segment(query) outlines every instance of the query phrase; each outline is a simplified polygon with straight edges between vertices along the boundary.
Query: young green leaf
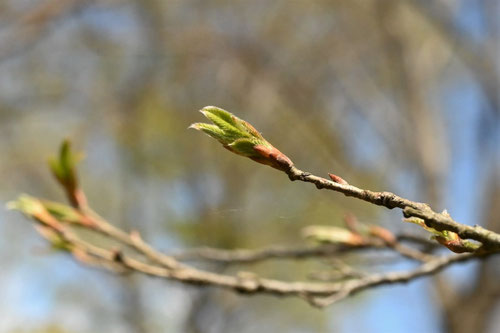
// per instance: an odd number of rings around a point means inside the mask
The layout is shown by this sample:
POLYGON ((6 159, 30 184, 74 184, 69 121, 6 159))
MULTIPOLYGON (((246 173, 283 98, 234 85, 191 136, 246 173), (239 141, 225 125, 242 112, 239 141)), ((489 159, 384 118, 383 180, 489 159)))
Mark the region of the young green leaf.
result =
POLYGON ((49 159, 49 165, 51 170, 53 174, 56 178, 65 188, 73 190, 77 187, 76 164, 81 160, 82 156, 81 154, 74 154, 71 150, 70 140, 64 140, 60 148, 59 154, 57 157, 49 159))
POLYGON ((203 123, 195 123, 191 125, 188 127, 194 129, 199 130, 214 138, 220 142, 224 144, 229 144, 233 141, 226 137, 224 131, 215 125, 203 123))
POLYGON ((17 199, 18 200, 11 201, 6 204, 6 208, 10 210, 15 210, 19 211, 28 216, 35 216, 45 211, 43 204, 37 198, 24 194, 17 199))
POLYGON ((198 123, 194 123, 189 127, 203 132, 220 142, 224 147, 234 153, 250 158, 259 163, 265 164, 280 170, 289 170, 293 165, 291 160, 268 142, 252 125, 223 109, 213 106, 208 106, 199 111, 214 124, 198 123))

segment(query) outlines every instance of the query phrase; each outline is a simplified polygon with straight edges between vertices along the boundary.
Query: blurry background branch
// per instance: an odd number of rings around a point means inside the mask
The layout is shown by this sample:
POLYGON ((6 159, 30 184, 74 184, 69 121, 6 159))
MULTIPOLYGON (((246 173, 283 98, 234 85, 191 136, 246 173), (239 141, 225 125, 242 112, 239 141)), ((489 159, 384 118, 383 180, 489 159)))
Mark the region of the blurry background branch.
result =
POLYGON ((458 255, 438 257, 401 245, 390 231, 380 227, 362 225, 352 216, 346 217, 346 228, 327 226, 308 226, 303 231, 305 236, 319 242, 337 244, 328 246, 282 248, 278 247, 258 250, 221 250, 208 248, 195 250, 175 257, 160 253, 144 241, 137 231, 127 232, 115 227, 103 219, 88 206, 86 197, 79 185, 76 167, 80 155, 72 152, 69 141, 64 141, 56 158, 50 160, 50 167, 54 176, 63 188, 72 207, 57 202, 45 201, 25 195, 7 204, 9 208, 18 210, 40 224, 35 227, 39 232, 54 248, 70 252, 79 261, 88 265, 102 267, 121 273, 132 271, 195 285, 211 285, 230 289, 247 294, 262 293, 283 296, 298 296, 319 307, 330 305, 356 292, 376 286, 410 281, 416 278, 435 273, 451 264, 498 253, 497 235, 485 229, 478 230, 458 224, 446 215, 434 213, 426 204, 413 202, 387 192, 372 192, 351 186, 341 178, 331 174, 332 181, 315 176, 294 167, 292 161, 263 138, 251 125, 223 110, 212 107, 211 111, 202 111, 215 125, 197 123, 195 127, 218 139, 228 150, 288 173, 291 180, 300 180, 314 183, 318 189, 326 188, 379 205, 404 209, 409 217, 417 216, 423 219, 422 226, 427 230, 434 232, 437 240, 454 252, 473 252, 468 255, 458 255), (336 257, 344 252, 369 248, 383 248, 394 251, 410 259, 422 262, 419 267, 407 271, 375 274, 369 273, 352 274, 354 270, 345 265, 340 275, 331 283, 317 282, 283 281, 260 277, 256 273, 242 272, 232 275, 210 272, 183 264, 177 260, 194 258, 227 263, 249 263, 278 258, 300 259, 319 257, 336 257), (115 245, 110 249, 94 244, 84 239, 71 229, 70 225, 84 228, 103 235, 115 245), (469 246, 464 238, 472 238, 482 242, 481 246, 469 246), (132 249, 139 258, 125 252, 125 248, 132 249), (439 218, 424 216, 426 214, 440 215, 439 218), (413 209, 414 213, 406 212, 407 208, 413 209), (450 231, 453 226, 458 234, 450 231))
MULTIPOLYGON (((457 255, 428 259, 426 258, 423 264, 415 269, 404 272, 394 272, 379 274, 368 274, 342 282, 328 283, 311 283, 295 281, 288 282, 264 278, 249 272, 240 272, 235 276, 218 274, 201 270, 181 264, 172 257, 161 254, 145 244, 137 233, 131 233, 127 239, 110 234, 108 236, 123 246, 137 243, 142 245, 134 247, 140 255, 152 260, 154 264, 144 262, 126 254, 120 249, 109 250, 96 246, 81 239, 53 216, 37 199, 25 197, 11 204, 12 208, 19 209, 43 225, 37 230, 56 248, 68 251, 78 260, 86 265, 102 267, 121 273, 133 271, 156 277, 165 278, 193 285, 208 285, 226 288, 245 294, 263 293, 280 296, 297 296, 305 299, 315 306, 324 307, 342 299, 356 292, 376 286, 410 281, 416 278, 434 273, 455 262, 459 262, 481 257, 470 254, 466 255, 457 255)), ((103 221, 94 219, 94 223, 84 223, 80 226, 94 230, 99 230, 103 221)), ((340 276, 339 281, 351 277, 347 274, 340 276)), ((323 255, 320 250, 316 254, 323 255)))
POLYGON ((31 9, 15 20, 9 28, 12 29, 2 42, 2 47, 0 50, 0 62, 4 61, 17 56, 25 52, 41 40, 49 31, 53 26, 58 24, 69 15, 81 9, 91 1, 71 0, 51 0, 39 3, 35 8, 31 9))

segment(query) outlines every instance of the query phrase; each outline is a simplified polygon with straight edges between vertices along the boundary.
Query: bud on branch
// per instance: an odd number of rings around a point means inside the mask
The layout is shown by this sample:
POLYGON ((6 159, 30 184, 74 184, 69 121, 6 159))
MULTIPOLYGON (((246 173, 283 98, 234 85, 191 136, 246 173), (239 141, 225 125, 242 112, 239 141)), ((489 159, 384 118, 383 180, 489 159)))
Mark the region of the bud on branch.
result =
POLYGON ((71 149, 71 145, 69 140, 64 140, 60 147, 59 156, 49 159, 49 166, 54 176, 63 187, 69 200, 74 207, 82 208, 87 205, 85 196, 78 186, 78 183, 76 171, 76 164, 83 158, 83 154, 79 153, 74 153, 71 149))
POLYGON ((72 152, 69 140, 64 140, 60 148, 59 156, 49 159, 49 165, 53 174, 58 181, 62 185, 66 188, 73 190, 78 187, 75 166, 82 157, 81 155, 76 155, 72 152))
POLYGON ((365 241, 361 235, 359 234, 343 228, 332 226, 324 226, 312 225, 302 229, 302 235, 306 238, 314 240, 321 243, 326 243, 341 244, 351 246, 359 246, 364 245, 365 241))
POLYGON ((481 246, 479 243, 473 242, 460 238, 458 234, 454 232, 446 230, 440 231, 426 225, 424 220, 414 217, 404 219, 405 222, 413 223, 419 225, 424 229, 432 234, 432 239, 434 239, 442 245, 446 246, 450 250, 456 253, 473 252, 477 252, 481 250, 481 246))
POLYGON ((249 158, 259 163, 264 164, 283 171, 289 170, 293 165, 291 160, 268 142, 252 125, 245 121, 224 110, 214 106, 205 106, 200 112, 207 118, 213 122, 213 124, 201 123, 195 123, 188 127, 203 131, 203 132, 219 141, 224 147, 232 152, 249 158))

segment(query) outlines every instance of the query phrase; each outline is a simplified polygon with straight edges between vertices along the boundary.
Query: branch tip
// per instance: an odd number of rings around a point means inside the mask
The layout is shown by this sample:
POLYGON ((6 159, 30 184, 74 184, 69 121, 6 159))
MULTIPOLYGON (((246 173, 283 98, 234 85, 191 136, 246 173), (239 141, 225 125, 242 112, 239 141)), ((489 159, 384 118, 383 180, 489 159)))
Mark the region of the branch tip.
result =
POLYGON ((213 106, 207 106, 199 111, 214 124, 198 123, 194 123, 187 127, 202 131, 221 143, 223 147, 236 154, 247 157, 259 163, 267 165, 282 171, 288 171, 293 165, 291 160, 268 142, 251 124, 220 108, 213 106))

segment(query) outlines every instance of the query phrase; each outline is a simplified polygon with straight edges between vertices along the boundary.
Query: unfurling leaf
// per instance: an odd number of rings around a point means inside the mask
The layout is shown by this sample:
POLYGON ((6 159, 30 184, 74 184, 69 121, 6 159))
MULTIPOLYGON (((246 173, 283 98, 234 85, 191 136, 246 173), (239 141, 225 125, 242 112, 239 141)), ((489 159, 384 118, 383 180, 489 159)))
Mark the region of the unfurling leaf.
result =
POLYGON ((62 227, 59 221, 52 215, 49 212, 43 204, 42 201, 34 197, 27 195, 21 195, 17 200, 9 202, 6 204, 7 209, 17 210, 21 212, 27 216, 36 220, 42 224, 46 225, 56 230, 61 230, 62 227))
POLYGON ((207 106, 200 111, 206 117, 213 122, 213 124, 199 123, 194 123, 189 127, 203 132, 219 141, 224 147, 234 153, 250 158, 259 163, 265 164, 277 169, 286 171, 292 167, 293 163, 289 158, 274 147, 251 125, 245 121, 224 110, 214 106, 207 106))
POLYGON ((423 219, 414 217, 404 219, 405 222, 413 223, 419 225, 424 229, 432 234, 431 239, 433 239, 453 252, 457 253, 472 252, 476 252, 481 248, 481 244, 462 239, 457 233, 451 231, 445 230, 440 231, 426 225, 423 219))
POLYGON ((75 154, 71 151, 70 140, 64 140, 60 148, 59 154, 57 157, 49 159, 49 165, 51 170, 53 174, 56 178, 64 187, 70 191, 72 191, 77 188, 76 165, 83 157, 81 154, 75 154))
POLYGON ((26 215, 30 217, 38 216, 38 215, 42 214, 46 211, 42 203, 36 198, 23 194, 17 200, 8 202, 5 207, 10 210, 17 210, 26 215))
POLYGON ((443 245, 453 252, 458 253, 475 252, 481 248, 481 244, 462 239, 456 233, 449 231, 443 230, 441 235, 434 235, 432 238, 434 239, 442 245, 443 245))

